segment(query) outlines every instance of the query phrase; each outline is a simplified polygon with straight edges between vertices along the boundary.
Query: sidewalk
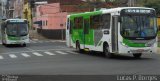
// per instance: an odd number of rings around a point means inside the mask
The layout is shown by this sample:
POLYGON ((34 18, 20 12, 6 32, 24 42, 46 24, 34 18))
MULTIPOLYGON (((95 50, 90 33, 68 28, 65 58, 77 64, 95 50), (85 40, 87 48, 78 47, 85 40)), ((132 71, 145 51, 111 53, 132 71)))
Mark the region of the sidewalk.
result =
POLYGON ((50 40, 46 38, 41 35, 42 34, 37 33, 37 31, 35 30, 29 30, 30 38, 32 40, 50 40))
POLYGON ((158 47, 157 50, 157 54, 160 54, 160 47, 158 47))

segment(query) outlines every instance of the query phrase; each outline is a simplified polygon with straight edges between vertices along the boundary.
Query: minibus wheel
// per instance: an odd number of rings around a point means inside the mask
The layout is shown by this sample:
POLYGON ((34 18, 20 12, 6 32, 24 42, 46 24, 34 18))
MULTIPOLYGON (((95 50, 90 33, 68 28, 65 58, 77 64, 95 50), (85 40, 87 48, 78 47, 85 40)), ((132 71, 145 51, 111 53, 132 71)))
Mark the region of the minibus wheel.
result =
POLYGON ((76 45, 76 49, 78 52, 82 52, 82 49, 80 48, 80 44, 77 40, 76 45))
POLYGON ((25 42, 24 44, 22 44, 23 47, 27 47, 26 46, 25 42))
POLYGON ((104 44, 103 49, 103 53, 106 57, 111 58, 114 56, 113 54, 109 52, 109 46, 106 44, 104 44))

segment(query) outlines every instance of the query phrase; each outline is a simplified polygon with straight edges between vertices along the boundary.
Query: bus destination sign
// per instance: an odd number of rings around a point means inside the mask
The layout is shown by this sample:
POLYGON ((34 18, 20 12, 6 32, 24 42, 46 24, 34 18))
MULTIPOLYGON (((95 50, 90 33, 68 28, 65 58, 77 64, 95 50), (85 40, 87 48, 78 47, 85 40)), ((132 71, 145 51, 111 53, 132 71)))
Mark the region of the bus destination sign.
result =
POLYGON ((124 9, 124 11, 123 9, 121 13, 124 14, 146 14, 150 15, 152 15, 150 14, 155 15, 155 11, 150 9, 124 9))
POLYGON ((127 13, 151 13, 151 10, 147 10, 137 9, 128 9, 124 11, 127 13))
POLYGON ((12 23, 17 22, 26 22, 23 20, 10 20, 8 21, 12 23))

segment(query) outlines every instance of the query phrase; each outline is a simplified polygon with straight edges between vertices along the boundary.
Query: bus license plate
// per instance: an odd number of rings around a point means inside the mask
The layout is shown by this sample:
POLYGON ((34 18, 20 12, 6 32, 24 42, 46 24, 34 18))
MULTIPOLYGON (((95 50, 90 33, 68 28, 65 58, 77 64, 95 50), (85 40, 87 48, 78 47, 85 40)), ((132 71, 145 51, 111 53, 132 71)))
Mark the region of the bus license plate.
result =
POLYGON ((137 49, 139 50, 135 50, 138 52, 144 52, 144 49, 137 49))

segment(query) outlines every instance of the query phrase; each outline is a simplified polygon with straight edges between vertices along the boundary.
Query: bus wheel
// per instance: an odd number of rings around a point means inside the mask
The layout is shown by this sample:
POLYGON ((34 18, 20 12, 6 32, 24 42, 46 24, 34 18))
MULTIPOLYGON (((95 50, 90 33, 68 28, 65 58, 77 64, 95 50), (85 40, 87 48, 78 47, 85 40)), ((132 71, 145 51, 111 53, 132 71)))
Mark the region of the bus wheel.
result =
POLYGON ((108 45, 105 44, 103 48, 103 53, 106 57, 111 58, 114 56, 113 54, 109 52, 109 48, 108 45))
POLYGON ((3 43, 1 44, 5 46, 5 43, 1 42, 3 43))
POLYGON ((76 49, 78 52, 82 52, 82 49, 80 48, 80 44, 77 40, 76 45, 76 49))
POLYGON ((26 44, 22 44, 23 47, 26 47, 26 44))
POLYGON ((9 44, 5 44, 4 43, 5 47, 9 47, 9 44))
POLYGON ((136 58, 140 58, 142 54, 143 53, 135 53, 132 55, 136 58))

